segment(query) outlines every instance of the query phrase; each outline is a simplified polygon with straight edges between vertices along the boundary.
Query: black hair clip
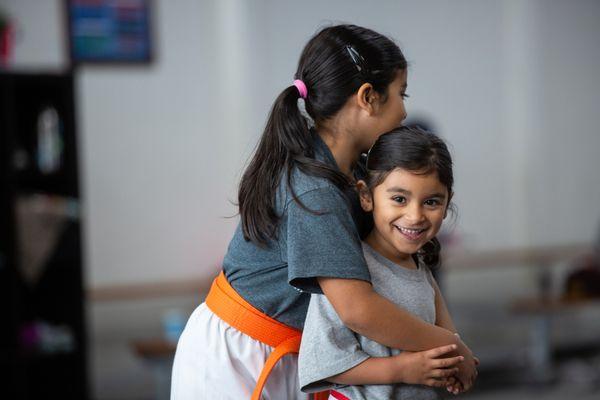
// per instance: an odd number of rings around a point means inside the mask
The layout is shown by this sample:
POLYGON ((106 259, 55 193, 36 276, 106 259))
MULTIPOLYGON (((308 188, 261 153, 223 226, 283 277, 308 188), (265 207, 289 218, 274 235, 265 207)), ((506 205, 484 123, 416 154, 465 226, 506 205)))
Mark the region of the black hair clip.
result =
POLYGON ((365 60, 352 45, 346 45, 345 47, 359 73, 366 74, 368 73, 368 70, 366 66, 366 62, 365 60))

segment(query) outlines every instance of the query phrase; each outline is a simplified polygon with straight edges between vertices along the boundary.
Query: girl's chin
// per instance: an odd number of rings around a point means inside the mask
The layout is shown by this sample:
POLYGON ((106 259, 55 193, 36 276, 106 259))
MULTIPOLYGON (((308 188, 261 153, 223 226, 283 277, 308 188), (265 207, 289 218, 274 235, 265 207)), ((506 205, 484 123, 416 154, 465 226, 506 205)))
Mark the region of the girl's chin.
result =
POLYGON ((411 255, 417 253, 429 239, 425 236, 417 240, 407 240, 402 237, 398 241, 398 239, 394 242, 394 246, 396 251, 403 254, 407 254, 411 255))
POLYGON ((412 255, 413 254, 417 253, 421 246, 411 246, 403 245, 401 246, 396 246, 396 250, 399 255, 404 255, 407 257, 412 255))

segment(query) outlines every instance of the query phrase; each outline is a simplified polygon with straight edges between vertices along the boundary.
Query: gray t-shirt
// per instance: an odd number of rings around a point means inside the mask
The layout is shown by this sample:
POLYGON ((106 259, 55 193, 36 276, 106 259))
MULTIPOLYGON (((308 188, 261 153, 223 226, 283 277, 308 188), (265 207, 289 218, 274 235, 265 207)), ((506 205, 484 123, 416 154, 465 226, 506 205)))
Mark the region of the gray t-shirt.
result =
MULTIPOLYGON (((354 367, 370 357, 385 357, 399 354, 402 350, 392 349, 357 334, 345 326, 325 296, 321 294, 313 294, 311 298, 303 332, 299 358, 299 375, 301 390, 311 392, 333 389, 353 400, 366 399, 437 399, 442 397, 443 392, 426 386, 401 384, 391 385, 359 385, 355 386, 339 385, 326 381, 326 378, 336 375, 354 367)), ((433 289, 431 271, 421 264, 418 269, 410 269, 397 265, 373 250, 370 246, 363 242, 363 249, 370 273, 374 290, 403 308, 427 322, 434 324, 436 316, 435 309, 435 290, 433 289)))
MULTIPOLYGON (((238 225, 223 262, 223 269, 228 280, 233 287, 244 299, 263 312, 281 322, 302 330, 311 293, 321 293, 316 277, 350 278, 370 281, 370 276, 363 255, 357 227, 363 214, 356 193, 351 189, 344 192, 327 180, 305 174, 296 168, 292 172, 292 186, 296 195, 308 210, 318 211, 319 215, 309 212, 295 201, 286 184, 286 175, 282 179, 276 201, 277 212, 281 217, 277 230, 277 238, 264 247, 260 247, 244 239, 240 225, 238 225)), ((315 158, 333 167, 338 168, 331 152, 317 134, 313 134, 315 158)))

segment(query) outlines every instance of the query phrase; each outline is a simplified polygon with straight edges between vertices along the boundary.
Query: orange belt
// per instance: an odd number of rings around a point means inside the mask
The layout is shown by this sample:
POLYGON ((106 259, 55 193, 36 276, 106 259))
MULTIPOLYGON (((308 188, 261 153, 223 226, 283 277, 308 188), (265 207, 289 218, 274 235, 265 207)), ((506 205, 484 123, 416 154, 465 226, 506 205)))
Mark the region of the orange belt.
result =
MULTIPOLYGON (((267 359, 252 395, 251 400, 260 400, 265 383, 273 368, 282 357, 288 354, 299 352, 301 337, 301 331, 290 327, 277 321, 258 310, 241 297, 230 285, 222 271, 213 283, 205 301, 206 305, 221 319, 236 329, 257 340, 274 348, 272 352, 267 359)), ((315 394, 314 400, 323 400, 328 398, 328 391, 315 394)))

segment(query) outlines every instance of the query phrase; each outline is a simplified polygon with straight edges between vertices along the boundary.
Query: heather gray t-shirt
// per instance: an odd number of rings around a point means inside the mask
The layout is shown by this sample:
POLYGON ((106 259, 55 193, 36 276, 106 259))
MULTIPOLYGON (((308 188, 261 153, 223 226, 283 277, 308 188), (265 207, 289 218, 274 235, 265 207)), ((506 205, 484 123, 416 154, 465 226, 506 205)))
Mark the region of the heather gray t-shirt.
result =
MULTIPOLYGON (((443 392, 426 386, 401 384, 391 385, 359 385, 355 386, 339 385, 326 381, 326 378, 339 374, 361 363, 370 357, 385 357, 399 354, 402 350, 392 349, 353 332, 345 326, 325 296, 321 294, 313 294, 311 298, 303 332, 299 358, 299 375, 301 390, 309 392, 333 389, 353 400, 366 399, 437 399, 443 397, 443 392)), ((435 309, 435 292, 432 285, 432 277, 429 269, 422 265, 417 269, 408 269, 396 264, 374 251, 370 246, 363 242, 363 249, 375 291, 427 322, 434 324, 436 316, 435 309)))
MULTIPOLYGON (((295 201, 285 182, 286 176, 282 178, 276 200, 277 212, 281 217, 277 231, 277 239, 273 240, 265 247, 260 247, 244 239, 240 224, 236 230, 223 261, 223 269, 228 280, 235 290, 246 300, 261 311, 283 323, 302 330, 311 293, 321 293, 316 277, 350 278, 370 281, 370 276, 363 256, 358 229, 363 214, 356 193, 351 189, 343 192, 326 179, 313 177, 295 168, 292 172, 292 186, 296 195, 309 210, 318 211, 320 215, 309 212, 295 201)), ((338 168, 331 152, 317 134, 313 134, 315 158, 333 167, 338 168)))

